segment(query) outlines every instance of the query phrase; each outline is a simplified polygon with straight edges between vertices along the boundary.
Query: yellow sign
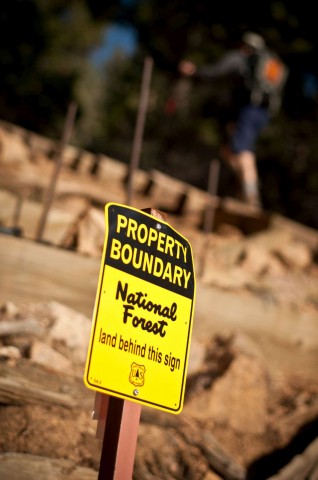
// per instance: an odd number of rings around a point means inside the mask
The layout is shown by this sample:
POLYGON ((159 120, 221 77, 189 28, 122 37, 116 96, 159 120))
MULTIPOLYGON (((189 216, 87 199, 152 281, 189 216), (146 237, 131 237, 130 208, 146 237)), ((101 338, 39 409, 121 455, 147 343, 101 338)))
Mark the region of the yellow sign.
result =
POLYGON ((167 223, 149 214, 133 208, 110 202, 105 208, 106 232, 92 327, 84 377, 84 382, 87 387, 100 392, 177 414, 182 411, 192 327, 195 291, 195 279, 191 246, 185 238, 178 233, 167 223))

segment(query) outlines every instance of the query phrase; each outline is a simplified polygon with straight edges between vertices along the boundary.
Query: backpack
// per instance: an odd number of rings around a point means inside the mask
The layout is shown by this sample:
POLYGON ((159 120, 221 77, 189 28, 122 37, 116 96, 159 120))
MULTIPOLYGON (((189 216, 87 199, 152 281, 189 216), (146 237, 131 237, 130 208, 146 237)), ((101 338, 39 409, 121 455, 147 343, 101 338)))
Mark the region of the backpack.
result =
POLYGON ((246 85, 249 89, 251 102, 256 105, 267 105, 271 113, 275 113, 280 107, 282 92, 287 80, 288 74, 288 68, 276 54, 266 49, 254 53, 249 57, 248 64, 248 71, 246 85))

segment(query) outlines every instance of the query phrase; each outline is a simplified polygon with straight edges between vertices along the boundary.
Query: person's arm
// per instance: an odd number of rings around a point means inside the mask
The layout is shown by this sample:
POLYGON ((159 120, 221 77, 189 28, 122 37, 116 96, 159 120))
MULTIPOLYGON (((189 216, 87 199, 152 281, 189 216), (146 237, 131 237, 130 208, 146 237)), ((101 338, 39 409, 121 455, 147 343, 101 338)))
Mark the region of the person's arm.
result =
POLYGON ((229 75, 242 73, 244 66, 244 59, 239 51, 231 51, 214 64, 205 66, 198 68, 192 61, 188 60, 184 60, 180 63, 179 68, 180 73, 188 77, 193 76, 203 79, 215 79, 224 77, 229 75))
POLYGON ((227 54, 223 56, 220 60, 215 63, 211 65, 207 65, 197 69, 195 75, 203 79, 216 79, 224 77, 235 74, 241 74, 244 67, 244 60, 242 56, 238 51, 232 51, 227 54))

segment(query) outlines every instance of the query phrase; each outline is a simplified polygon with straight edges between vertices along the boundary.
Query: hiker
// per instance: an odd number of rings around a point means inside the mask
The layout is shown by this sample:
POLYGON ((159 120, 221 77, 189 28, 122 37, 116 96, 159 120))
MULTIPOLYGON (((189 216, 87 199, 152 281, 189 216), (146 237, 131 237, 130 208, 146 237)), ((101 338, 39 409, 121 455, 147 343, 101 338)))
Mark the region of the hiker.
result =
POLYGON ((192 62, 184 59, 179 66, 180 73, 185 76, 210 80, 235 76, 235 87, 232 93, 232 117, 228 118, 226 130, 227 136, 226 144, 222 148, 221 154, 239 179, 240 191, 239 197, 250 205, 261 207, 258 176, 255 152, 256 143, 261 133, 268 124, 272 115, 277 112, 280 106, 282 92, 287 76, 287 68, 279 58, 267 48, 264 39, 256 33, 247 32, 243 35, 240 47, 229 52, 216 63, 199 68, 192 62))

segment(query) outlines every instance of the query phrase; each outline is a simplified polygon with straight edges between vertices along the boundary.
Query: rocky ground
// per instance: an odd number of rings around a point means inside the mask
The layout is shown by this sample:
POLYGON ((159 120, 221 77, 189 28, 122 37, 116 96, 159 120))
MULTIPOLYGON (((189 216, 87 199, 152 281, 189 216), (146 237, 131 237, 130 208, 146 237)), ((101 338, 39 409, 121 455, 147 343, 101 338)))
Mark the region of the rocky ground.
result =
MULTIPOLYGON (((260 217, 250 211, 242 224, 242 208, 230 218, 240 218, 240 222, 220 222, 216 231, 204 236, 198 225, 201 218, 201 198, 196 197, 181 216, 169 213, 169 221, 192 245, 197 273, 197 294, 184 409, 179 416, 142 406, 133 476, 137 480, 160 479, 314 480, 318 478, 318 384, 317 380, 318 334, 317 253, 318 233, 272 214, 266 228, 246 234, 247 217, 254 225, 260 217)), ((76 278, 76 295, 72 297, 65 293, 66 266, 76 256, 87 261, 81 267, 87 279, 87 272, 97 271, 103 242, 103 205, 108 201, 125 202, 121 165, 109 160, 113 177, 110 181, 70 168, 73 151, 67 155, 68 166, 62 170, 44 238, 40 242, 35 239, 43 197, 54 168, 45 139, 31 138, 19 130, 4 128, 1 133, 1 198, 0 219, 3 231, 0 235, 1 254, 0 369, 0 477, 7 480, 97 479, 101 452, 101 439, 96 438, 97 420, 92 419, 95 394, 84 386, 83 377, 91 320, 87 299, 95 286, 85 289, 85 278, 76 278), (34 268, 39 265, 45 266, 38 286, 39 269, 34 268), (11 235, 18 226, 21 230, 17 237, 11 235)), ((159 208, 168 197, 161 185, 155 196, 136 198, 136 209, 148 206, 159 208)))

